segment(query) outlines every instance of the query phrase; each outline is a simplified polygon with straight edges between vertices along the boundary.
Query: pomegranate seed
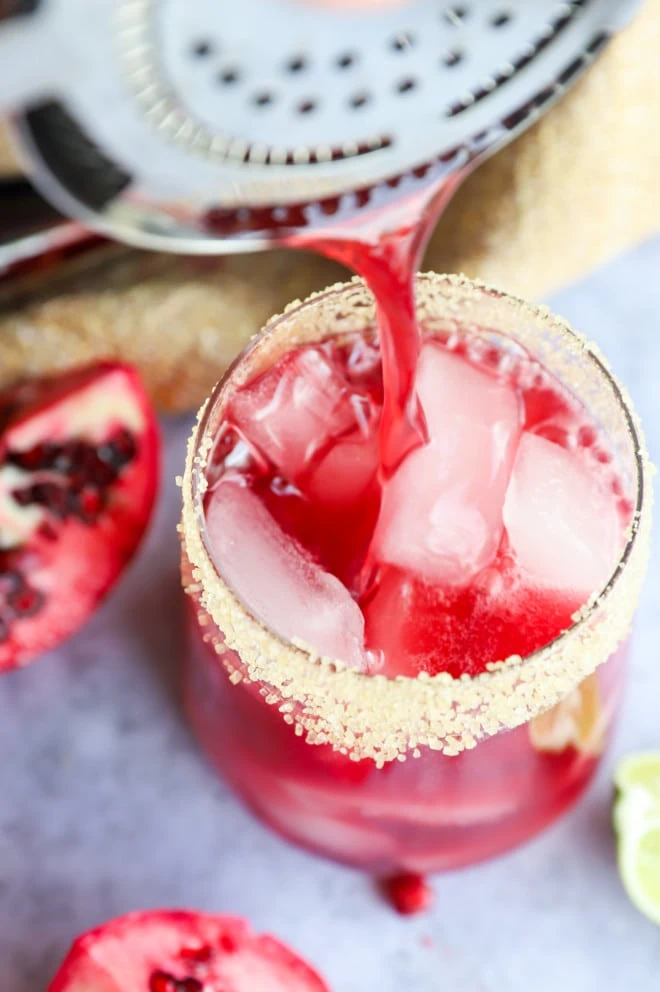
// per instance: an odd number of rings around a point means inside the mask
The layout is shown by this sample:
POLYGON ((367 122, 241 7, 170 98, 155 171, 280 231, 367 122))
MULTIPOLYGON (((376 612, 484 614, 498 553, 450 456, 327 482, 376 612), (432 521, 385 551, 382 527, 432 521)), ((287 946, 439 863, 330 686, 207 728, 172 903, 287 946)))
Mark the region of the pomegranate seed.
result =
POLYGON ((57 453, 58 449, 56 445, 46 442, 37 445, 30 449, 24 451, 10 452, 7 457, 8 461, 27 471, 33 471, 50 467, 57 453))
POLYGON ((42 505, 55 516, 61 519, 66 517, 68 509, 68 504, 66 490, 62 487, 54 483, 48 482, 46 483, 38 483, 33 486, 34 501, 42 505))
POLYGON ((34 483, 25 489, 15 491, 12 495, 20 505, 38 504, 42 506, 55 516, 62 519, 67 516, 67 498, 66 491, 60 486, 52 482, 34 483))
POLYGON ((111 463, 120 469, 130 462, 135 457, 137 449, 134 438, 128 430, 123 429, 111 440, 110 444, 113 454, 111 463))
POLYGON ((150 992, 176 992, 176 980, 172 975, 160 970, 152 973, 149 983, 149 988, 150 992))
POLYGON ((382 884, 383 891, 387 899, 401 915, 411 915, 428 909, 433 902, 433 891, 423 876, 415 873, 404 872, 385 880, 382 884))
POLYGON ((201 982, 197 979, 193 977, 189 977, 181 980, 177 983, 178 987, 178 992, 203 992, 203 987, 201 982))
POLYGON ((33 502, 32 496, 31 487, 21 489, 12 491, 12 498, 21 506, 26 506, 33 502))
POLYGON ((58 451, 53 460, 52 467, 55 471, 64 474, 69 474, 75 463, 75 450, 72 444, 66 444, 59 447, 58 451))
POLYGON ((197 948, 185 948, 180 953, 181 958, 184 962, 194 965, 207 963, 213 958, 213 949, 207 945, 203 945, 197 948))
POLYGON ((16 617, 23 618, 36 614, 42 607, 44 603, 44 597, 42 593, 25 584, 19 590, 10 594, 7 598, 7 604, 16 617))
POLYGON ((69 504, 72 512, 79 516, 82 521, 86 523, 94 523, 104 508, 105 504, 105 500, 103 496, 95 486, 87 485, 78 492, 70 491, 69 496, 69 504))
POLYGON ((52 462, 52 467, 57 471, 67 475, 73 471, 88 474, 98 460, 96 449, 88 443, 80 440, 74 440, 59 447, 57 453, 52 462))
POLYGON ((220 945, 223 950, 227 953, 235 953, 238 949, 238 945, 236 941, 233 937, 228 934, 224 934, 220 940, 220 945))
POLYGON ((89 476, 89 481, 100 488, 104 488, 111 484, 116 479, 117 473, 113 467, 105 463, 100 457, 96 456, 94 465, 90 467, 89 476))
POLYGON ((203 985, 199 980, 193 977, 189 977, 178 979, 169 973, 159 970, 152 973, 149 983, 149 992, 203 992, 203 985))
POLYGON ((46 539, 50 541, 56 541, 58 537, 57 530, 48 522, 45 521, 40 524, 39 530, 40 534, 46 539))

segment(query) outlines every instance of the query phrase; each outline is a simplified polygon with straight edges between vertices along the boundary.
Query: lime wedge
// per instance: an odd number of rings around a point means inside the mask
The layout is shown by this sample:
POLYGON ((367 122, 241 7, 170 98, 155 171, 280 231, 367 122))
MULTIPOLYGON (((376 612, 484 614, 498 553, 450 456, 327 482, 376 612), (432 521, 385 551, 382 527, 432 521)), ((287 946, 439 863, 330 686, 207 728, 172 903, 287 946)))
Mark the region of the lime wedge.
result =
POLYGON ((660 804, 660 751, 638 752, 621 760, 616 767, 614 781, 618 790, 623 792, 635 786, 645 789, 648 793, 652 797, 660 804))
POLYGON ((618 865, 625 890, 635 906, 654 923, 660 925, 660 752, 647 752, 630 756, 619 763, 615 772, 615 783, 617 790, 613 816, 618 842, 618 865))

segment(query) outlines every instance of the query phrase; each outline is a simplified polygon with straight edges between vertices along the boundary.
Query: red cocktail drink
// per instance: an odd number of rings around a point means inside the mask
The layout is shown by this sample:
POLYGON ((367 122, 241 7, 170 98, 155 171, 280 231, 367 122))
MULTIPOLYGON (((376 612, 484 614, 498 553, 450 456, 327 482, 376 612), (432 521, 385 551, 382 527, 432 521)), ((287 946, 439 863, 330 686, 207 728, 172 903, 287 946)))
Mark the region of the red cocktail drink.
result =
POLYGON ((315 851, 370 871, 430 871, 468 863, 513 846, 543 827, 578 797, 589 780, 610 734, 625 671, 625 642, 637 599, 646 554, 650 509, 644 498, 647 467, 635 419, 602 360, 562 320, 459 278, 419 277, 418 310, 424 341, 413 379, 426 437, 386 472, 379 453, 383 384, 372 300, 359 283, 330 291, 274 321, 219 385, 194 435, 184 485, 184 582, 190 597, 190 653, 185 672, 186 704, 197 734, 217 767, 256 813, 285 836, 315 851))

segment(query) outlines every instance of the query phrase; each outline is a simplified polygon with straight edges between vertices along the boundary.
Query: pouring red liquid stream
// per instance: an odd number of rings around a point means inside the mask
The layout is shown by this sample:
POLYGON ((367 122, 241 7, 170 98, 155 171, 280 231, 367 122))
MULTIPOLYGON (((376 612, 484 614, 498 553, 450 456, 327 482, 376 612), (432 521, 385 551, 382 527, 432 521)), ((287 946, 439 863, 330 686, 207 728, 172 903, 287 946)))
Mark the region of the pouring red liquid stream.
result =
POLYGON ((440 214, 463 179, 462 173, 448 178, 437 179, 424 189, 376 209, 359 220, 350 220, 325 227, 322 235, 310 230, 285 241, 291 247, 311 248, 342 263, 362 277, 372 290, 376 300, 383 375, 384 398, 379 441, 381 478, 389 478, 407 455, 428 439, 424 416, 414 391, 414 378, 421 345, 421 335, 415 314, 414 278, 431 234, 440 214))

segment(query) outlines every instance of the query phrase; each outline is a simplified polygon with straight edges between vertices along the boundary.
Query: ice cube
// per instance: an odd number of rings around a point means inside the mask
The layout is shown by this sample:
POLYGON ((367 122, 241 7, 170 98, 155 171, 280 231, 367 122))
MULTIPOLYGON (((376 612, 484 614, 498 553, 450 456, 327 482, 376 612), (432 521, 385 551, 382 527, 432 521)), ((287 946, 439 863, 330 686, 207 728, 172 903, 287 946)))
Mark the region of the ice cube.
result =
POLYGON ((364 416, 365 397, 351 388, 332 359, 317 347, 308 347, 290 353, 257 380, 237 392, 233 398, 230 412, 241 433, 275 465, 279 473, 292 482, 299 483, 317 452, 331 440, 355 428, 364 416))
POLYGON ((232 591, 271 630, 286 640, 299 639, 322 655, 360 669, 366 668, 364 645, 364 621, 361 611, 344 585, 333 575, 325 571, 292 539, 278 525, 256 494, 244 485, 239 478, 230 473, 224 476, 210 495, 206 516, 207 530, 216 565, 232 591))
POLYGON ((604 585, 613 569, 622 540, 622 529, 614 499, 594 470, 588 467, 579 453, 570 451, 540 436, 525 432, 521 439, 504 507, 504 521, 512 547, 520 566, 539 586, 577 592, 586 597, 604 585))
POLYGON ((382 508, 372 546, 375 558, 406 568, 432 582, 443 584, 462 584, 491 561, 497 552, 503 530, 502 509, 521 428, 522 410, 515 389, 431 341, 422 348, 416 381, 418 394, 427 422, 430 443, 412 453, 384 486, 382 508))
POLYGON ((363 498, 375 481, 378 465, 378 435, 375 427, 367 438, 361 431, 355 431, 337 441, 310 474, 302 486, 306 495, 316 502, 325 506, 336 508, 353 505, 363 498))

